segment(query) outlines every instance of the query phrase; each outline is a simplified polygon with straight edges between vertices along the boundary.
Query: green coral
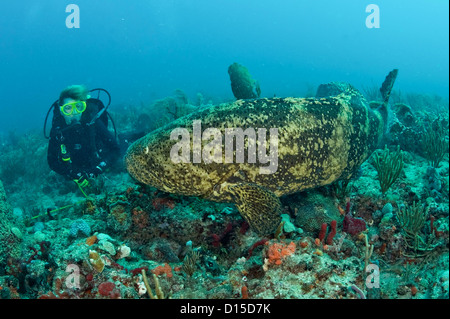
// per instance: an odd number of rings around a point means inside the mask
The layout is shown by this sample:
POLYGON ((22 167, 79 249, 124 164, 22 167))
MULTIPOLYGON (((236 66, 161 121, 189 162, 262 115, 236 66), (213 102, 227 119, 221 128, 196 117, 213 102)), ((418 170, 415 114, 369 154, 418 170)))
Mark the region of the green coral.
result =
POLYGON ((407 252, 402 253, 407 257, 423 257, 435 249, 439 245, 433 232, 429 235, 424 234, 422 231, 428 216, 429 208, 419 204, 414 203, 411 205, 406 205, 400 209, 397 215, 397 219, 400 225, 405 242, 407 252), (409 253, 412 252, 412 255, 409 253))
MULTIPOLYGON (((431 167, 438 168, 440 163, 449 150, 449 145, 448 136, 446 132, 448 131, 448 124, 446 128, 443 121, 438 117, 429 125, 424 134, 422 141, 422 145, 424 152, 425 157, 429 160, 431 167)), ((445 122, 448 122, 448 118, 445 122)))
POLYGON ((386 192, 397 179, 402 171, 404 163, 403 160, 403 154, 398 145, 395 152, 391 153, 389 149, 385 145, 385 149, 381 152, 374 153, 374 165, 378 173, 378 177, 383 195, 386 193, 386 192))
POLYGON ((335 197, 340 200, 346 200, 344 199, 350 196, 350 192, 353 188, 353 184, 351 183, 351 179, 340 179, 330 185, 332 194, 335 197))

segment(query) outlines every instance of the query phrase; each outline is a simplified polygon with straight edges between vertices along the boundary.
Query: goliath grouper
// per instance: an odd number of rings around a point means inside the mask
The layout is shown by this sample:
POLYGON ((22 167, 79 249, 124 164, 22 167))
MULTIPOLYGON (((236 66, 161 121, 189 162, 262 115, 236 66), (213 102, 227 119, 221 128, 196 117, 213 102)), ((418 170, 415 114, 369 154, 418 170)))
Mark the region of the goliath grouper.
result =
MULTIPOLYGON (((396 69, 389 73, 380 90, 384 102, 377 110, 372 110, 363 96, 350 85, 339 86, 334 96, 310 98, 280 98, 241 100, 201 109, 174 121, 146 135, 130 145, 125 156, 127 171, 138 181, 166 192, 200 197, 212 201, 234 203, 246 221, 260 235, 270 234, 280 225, 282 208, 279 197, 285 195, 329 184, 339 179, 348 179, 379 145, 387 124, 388 101, 398 70, 396 69), (269 134, 270 144, 265 140, 269 134)), ((318 88, 318 94, 326 85, 318 88)))

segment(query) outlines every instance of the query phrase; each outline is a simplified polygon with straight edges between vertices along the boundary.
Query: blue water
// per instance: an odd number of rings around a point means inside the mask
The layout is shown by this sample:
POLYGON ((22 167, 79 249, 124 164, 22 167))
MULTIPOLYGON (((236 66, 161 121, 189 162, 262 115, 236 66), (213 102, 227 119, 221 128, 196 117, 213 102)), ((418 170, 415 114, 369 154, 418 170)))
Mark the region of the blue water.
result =
POLYGON ((42 127, 46 112, 66 85, 83 83, 90 87, 102 87, 108 89, 113 97, 112 108, 121 105, 139 105, 172 94, 178 87, 193 97, 197 92, 222 100, 233 99, 227 69, 235 61, 246 66, 261 85, 262 96, 301 96, 313 85, 336 80, 349 82, 358 87, 381 84, 386 74, 395 67, 401 70, 395 88, 404 92, 435 94, 448 97, 449 55, 449 2, 444 0, 377 0, 373 2, 358 0, 337 1, 333 0, 311 1, 289 0, 278 1, 260 0, 202 0, 188 1, 162 0, 102 1, 75 0, 71 2, 58 0, 33 1, 29 0, 17 0, 0 2, 0 133, 12 130, 23 131, 42 127), (376 3, 380 9, 380 28, 366 28, 366 5, 376 3), (77 4, 80 10, 80 28, 66 28, 66 6, 71 3, 77 4))

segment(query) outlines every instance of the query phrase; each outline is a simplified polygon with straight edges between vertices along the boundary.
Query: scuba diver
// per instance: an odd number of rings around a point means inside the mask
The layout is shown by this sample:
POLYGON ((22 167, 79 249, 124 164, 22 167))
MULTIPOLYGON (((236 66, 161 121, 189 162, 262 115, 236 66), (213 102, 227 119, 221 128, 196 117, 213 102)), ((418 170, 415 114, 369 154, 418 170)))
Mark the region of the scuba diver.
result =
POLYGON ((110 103, 111 99, 106 107, 100 99, 91 97, 89 93, 96 90, 106 92, 110 96, 106 90, 100 89, 89 90, 83 85, 72 85, 62 91, 58 100, 54 102, 47 115, 53 110, 53 117, 52 126, 49 137, 48 154, 47 159, 50 168, 57 173, 75 182, 86 197, 84 189, 89 186, 89 179, 96 177, 103 173, 114 164, 120 155, 119 145, 115 136, 107 129, 108 119, 106 110, 110 103))

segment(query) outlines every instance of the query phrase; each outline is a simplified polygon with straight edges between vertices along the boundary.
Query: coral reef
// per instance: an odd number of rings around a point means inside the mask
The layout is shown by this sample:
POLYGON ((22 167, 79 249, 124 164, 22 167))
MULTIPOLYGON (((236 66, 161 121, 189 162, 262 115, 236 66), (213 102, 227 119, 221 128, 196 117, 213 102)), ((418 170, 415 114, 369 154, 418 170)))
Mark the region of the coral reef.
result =
MULTIPOLYGON (((71 298, 124 299, 169 298, 251 299, 262 298, 305 298, 370 299, 379 298, 402 299, 449 298, 449 180, 448 151, 443 154, 435 166, 418 142, 438 117, 419 111, 418 106, 399 101, 393 108, 393 119, 389 133, 388 148, 393 149, 400 145, 403 156, 403 169, 384 195, 380 187, 377 171, 371 163, 365 162, 351 180, 341 180, 336 184, 280 198, 283 205, 282 223, 275 234, 261 237, 251 230, 233 205, 209 202, 198 198, 171 195, 137 183, 120 167, 92 182, 101 186, 86 199, 75 186, 38 164, 30 166, 28 150, 33 150, 37 163, 44 162, 45 141, 31 136, 15 136, 2 150, 0 157, 1 176, 6 179, 0 183, 0 298, 55 299, 71 298)), ((154 102, 171 119, 184 113, 177 105, 191 105, 185 93, 177 92, 164 102, 154 102)), ((120 125, 130 130, 139 117, 131 114, 120 125)), ((198 97, 195 107, 204 105, 204 97, 198 97)), ((447 134, 440 137, 448 143, 447 134)))
POLYGON ((0 179, 0 269, 4 269, 6 263, 19 258, 21 253, 21 244, 23 240, 23 224, 19 222, 19 221, 13 213, 13 209, 8 202, 2 181, 0 179))

